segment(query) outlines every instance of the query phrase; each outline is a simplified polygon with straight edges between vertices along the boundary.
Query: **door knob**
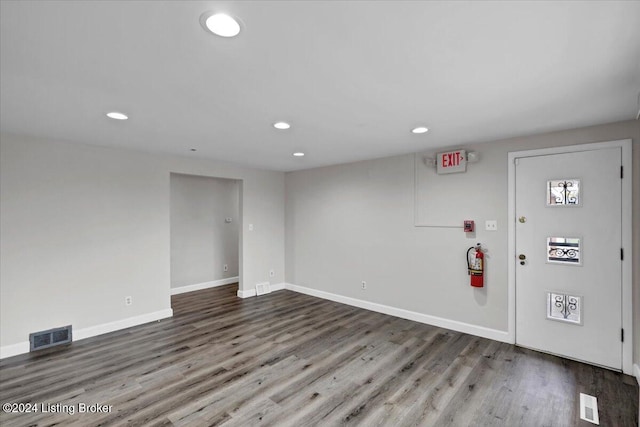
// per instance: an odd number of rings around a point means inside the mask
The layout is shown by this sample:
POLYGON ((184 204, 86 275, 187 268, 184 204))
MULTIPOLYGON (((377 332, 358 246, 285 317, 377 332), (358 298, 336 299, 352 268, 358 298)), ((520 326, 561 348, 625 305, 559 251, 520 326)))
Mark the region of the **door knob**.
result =
POLYGON ((519 257, 520 260, 525 260, 526 258, 527 257, 523 254, 520 254, 519 257))
POLYGON ((526 221, 526 217, 522 216, 520 217, 519 218, 519 222, 521 223, 525 223, 526 221))

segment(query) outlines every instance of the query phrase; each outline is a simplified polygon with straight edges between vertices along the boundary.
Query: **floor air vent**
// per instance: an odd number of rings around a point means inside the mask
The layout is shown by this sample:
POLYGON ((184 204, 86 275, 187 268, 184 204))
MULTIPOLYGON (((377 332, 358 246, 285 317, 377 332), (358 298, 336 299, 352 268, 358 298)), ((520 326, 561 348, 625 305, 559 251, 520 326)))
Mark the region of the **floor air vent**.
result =
POLYGON ((30 351, 33 351, 47 348, 72 342, 72 326, 70 325, 64 327, 51 329, 44 331, 32 333, 29 335, 30 347, 30 351))
POLYGON ((271 292, 270 283, 271 282, 264 282, 256 285, 256 295, 263 295, 271 292))
POLYGON ((599 425, 599 417, 596 397, 586 394, 580 393, 580 419, 599 425))

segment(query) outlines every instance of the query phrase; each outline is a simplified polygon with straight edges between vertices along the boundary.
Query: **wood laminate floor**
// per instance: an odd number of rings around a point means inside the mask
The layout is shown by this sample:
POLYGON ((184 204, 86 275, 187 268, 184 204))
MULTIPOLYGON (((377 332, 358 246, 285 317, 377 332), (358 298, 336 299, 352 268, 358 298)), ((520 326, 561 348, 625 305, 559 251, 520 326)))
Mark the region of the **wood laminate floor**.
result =
POLYGON ((579 392, 597 396, 602 426, 638 426, 638 388, 634 378, 596 367, 457 332, 400 319, 288 291, 243 300, 236 297, 236 284, 172 297, 173 318, 76 342, 65 348, 14 357, 0 361, 0 402, 34 403, 40 406, 35 414, 0 413, 1 426, 106 425, 244 426, 263 425, 279 426, 336 425, 389 426, 556 426, 593 425, 579 419, 579 392), (110 405, 110 413, 79 413, 83 405, 110 405))

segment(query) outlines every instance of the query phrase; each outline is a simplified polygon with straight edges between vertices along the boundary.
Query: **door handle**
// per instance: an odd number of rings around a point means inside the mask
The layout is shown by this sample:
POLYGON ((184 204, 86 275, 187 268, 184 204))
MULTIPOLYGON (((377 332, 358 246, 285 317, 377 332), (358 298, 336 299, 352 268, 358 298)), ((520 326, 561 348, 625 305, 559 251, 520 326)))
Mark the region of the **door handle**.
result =
POLYGON ((525 261, 524 261, 526 258, 527 257, 523 254, 521 254, 517 257, 520 259, 520 263, 521 265, 525 265, 525 261))

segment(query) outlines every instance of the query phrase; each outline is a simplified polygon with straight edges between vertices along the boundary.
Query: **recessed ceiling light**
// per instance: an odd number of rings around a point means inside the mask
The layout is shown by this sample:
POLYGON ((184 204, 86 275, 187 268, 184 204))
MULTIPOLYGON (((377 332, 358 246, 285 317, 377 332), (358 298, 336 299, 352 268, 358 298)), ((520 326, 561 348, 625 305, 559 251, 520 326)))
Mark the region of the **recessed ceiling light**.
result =
POLYGON ((302 157, 306 154, 303 152, 295 152, 294 151, 293 156, 298 157, 302 157))
POLYGON ((411 132, 415 134, 422 134, 428 132, 429 129, 426 127, 417 127, 413 129, 412 130, 411 132))
POLYGON ((237 20, 226 14, 220 13, 212 14, 206 13, 201 17, 201 21, 206 29, 215 34, 222 37, 233 37, 239 34, 241 28, 237 20))
POLYGON ((122 113, 118 112, 110 112, 106 114, 109 118, 117 120, 127 120, 128 118, 128 116, 122 113))
POLYGON ((291 127, 289 123, 283 122, 277 122, 272 125, 277 129, 284 130, 291 128, 289 127, 291 127))

